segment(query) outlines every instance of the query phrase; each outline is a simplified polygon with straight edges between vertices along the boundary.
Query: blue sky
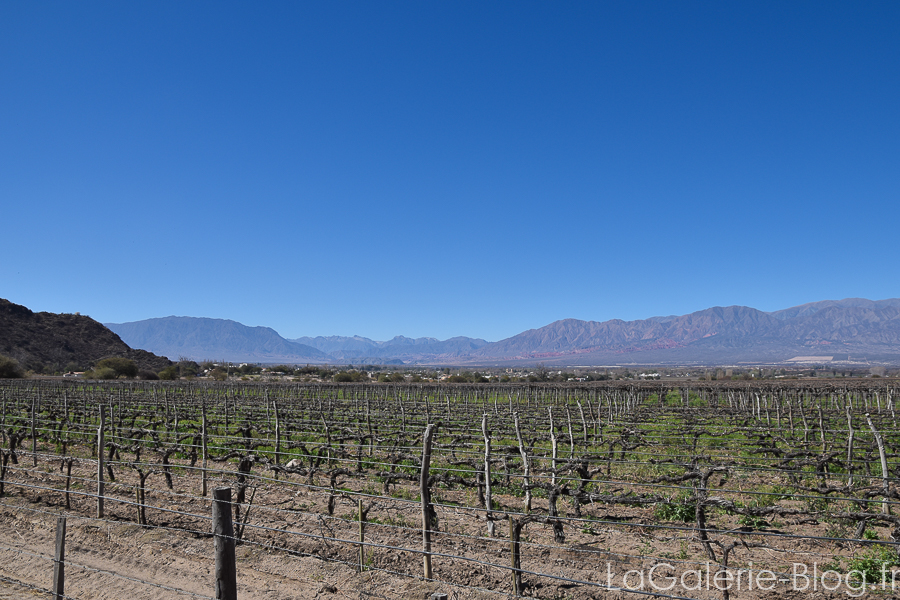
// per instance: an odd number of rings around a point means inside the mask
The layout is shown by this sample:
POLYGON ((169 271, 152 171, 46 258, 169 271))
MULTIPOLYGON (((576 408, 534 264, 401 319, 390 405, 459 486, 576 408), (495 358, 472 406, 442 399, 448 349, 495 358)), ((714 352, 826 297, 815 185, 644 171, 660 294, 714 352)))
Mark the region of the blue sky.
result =
POLYGON ((480 337, 493 341, 564 318, 630 320, 740 303, 768 311, 822 299, 898 297, 900 278, 900 2, 829 2, 33 2, 0 2, 0 252, 0 296, 36 310, 85 313, 105 323, 174 315, 216 317, 272 327, 287 338, 314 335, 480 337))

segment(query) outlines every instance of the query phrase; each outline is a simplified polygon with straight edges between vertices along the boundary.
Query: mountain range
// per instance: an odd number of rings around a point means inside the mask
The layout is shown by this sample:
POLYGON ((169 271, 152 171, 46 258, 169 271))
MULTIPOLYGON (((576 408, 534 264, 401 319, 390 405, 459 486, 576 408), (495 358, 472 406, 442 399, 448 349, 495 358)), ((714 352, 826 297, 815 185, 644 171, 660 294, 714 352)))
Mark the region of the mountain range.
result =
POLYGON ((187 317, 169 317, 119 324, 105 324, 128 344, 173 358, 218 359, 234 362, 477 365, 525 365, 539 363, 562 366, 634 364, 713 365, 745 363, 832 362, 900 362, 900 299, 872 300, 854 298, 835 301, 819 301, 768 313, 744 306, 715 307, 680 316, 653 317, 634 321, 611 320, 602 322, 565 319, 496 342, 464 337, 447 339, 395 337, 385 342, 358 336, 303 337, 287 340, 268 327, 250 327, 228 320, 187 317))
POLYGON ((290 363, 327 363, 333 360, 329 355, 313 347, 285 339, 269 327, 250 327, 231 320, 220 319, 170 316, 120 324, 110 323, 104 324, 134 348, 155 348, 155 352, 176 360, 183 357, 195 360, 217 360, 229 362, 290 363))

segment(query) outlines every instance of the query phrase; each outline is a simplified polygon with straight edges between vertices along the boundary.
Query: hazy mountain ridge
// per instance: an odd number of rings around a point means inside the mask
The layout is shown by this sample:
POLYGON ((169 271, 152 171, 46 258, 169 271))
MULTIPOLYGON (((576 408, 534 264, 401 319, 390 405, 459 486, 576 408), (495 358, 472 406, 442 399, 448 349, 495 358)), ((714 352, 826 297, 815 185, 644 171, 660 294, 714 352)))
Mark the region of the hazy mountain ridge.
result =
POLYGON ((855 298, 842 300, 814 302, 769 313, 745 306, 713 307, 687 314, 626 321, 615 319, 602 322, 565 319, 494 342, 460 336, 441 341, 432 337, 412 338, 398 336, 383 342, 359 336, 325 336, 284 339, 268 327, 247 327, 230 320, 177 317, 107 325, 131 345, 144 347, 169 356, 260 362, 293 362, 465 364, 526 364, 541 360, 550 364, 612 364, 623 362, 684 364, 694 362, 713 364, 786 361, 798 355, 900 357, 900 299, 870 300, 855 298))
POLYGON ((206 318, 170 316, 120 324, 110 323, 104 324, 132 346, 152 349, 157 353, 176 359, 186 357, 196 360, 221 360, 233 362, 265 362, 269 363, 286 362, 306 362, 325 363, 331 360, 327 354, 312 347, 284 339, 274 330, 268 327, 250 327, 231 320, 206 318))
POLYGON ((148 348, 174 359, 185 357, 197 360, 222 360, 231 362, 302 363, 356 362, 363 363, 413 362, 427 360, 447 359, 467 355, 488 342, 462 337, 441 341, 431 337, 413 338, 398 336, 386 341, 375 341, 359 336, 348 337, 336 336, 305 337, 292 340, 283 338, 273 329, 266 327, 250 327, 231 320, 206 318, 170 316, 126 323, 110 323, 104 324, 133 346, 148 348))
POLYGON ((506 357, 530 353, 569 352, 602 349, 609 351, 618 351, 684 346, 701 339, 725 333, 747 335, 766 335, 776 330, 778 321, 767 313, 746 307, 732 306, 728 307, 714 307, 686 315, 661 320, 653 318, 628 322, 616 319, 604 322, 584 321, 573 319, 560 320, 538 329, 530 330, 487 346, 476 352, 481 356, 506 357))
POLYGON ((769 313, 773 316, 779 319, 786 319, 796 317, 811 315, 821 310, 833 307, 848 308, 859 308, 878 309, 893 306, 900 307, 900 298, 896 299, 888 299, 876 301, 860 298, 849 298, 837 301, 829 300, 809 303, 769 313))
POLYGON ((387 358, 392 359, 421 359, 425 357, 453 357, 467 355, 489 343, 484 340, 459 336, 442 341, 432 337, 410 338, 403 336, 397 336, 387 341, 376 341, 360 336, 345 337, 339 336, 299 337, 291 341, 305 344, 327 353, 335 359, 354 359, 358 361, 373 362, 369 359, 387 358))
POLYGON ((579 362, 591 359, 611 359, 625 355, 636 361, 657 362, 701 361, 721 362, 787 360, 796 354, 809 353, 811 348, 823 347, 821 354, 846 353, 863 353, 900 357, 900 298, 877 301, 850 299, 813 303, 769 313, 743 306, 715 307, 677 317, 655 318, 628 322, 617 320, 599 322, 564 319, 486 346, 475 353, 476 358, 501 360, 558 357, 568 355, 580 355, 579 362))

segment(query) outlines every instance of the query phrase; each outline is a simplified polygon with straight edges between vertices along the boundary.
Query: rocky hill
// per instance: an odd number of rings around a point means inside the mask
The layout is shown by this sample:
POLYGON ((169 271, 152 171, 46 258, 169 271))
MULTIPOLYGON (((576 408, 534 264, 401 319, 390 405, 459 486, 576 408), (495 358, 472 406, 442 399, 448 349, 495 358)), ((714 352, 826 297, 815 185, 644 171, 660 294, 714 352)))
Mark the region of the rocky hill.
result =
POLYGON ((113 332, 90 317, 75 314, 35 313, 27 308, 0 298, 0 354, 15 358, 23 367, 39 372, 63 371, 68 367, 87 368, 100 359, 110 357, 123 357, 134 361, 140 369, 156 372, 173 363, 167 359, 143 350, 132 349, 113 332))

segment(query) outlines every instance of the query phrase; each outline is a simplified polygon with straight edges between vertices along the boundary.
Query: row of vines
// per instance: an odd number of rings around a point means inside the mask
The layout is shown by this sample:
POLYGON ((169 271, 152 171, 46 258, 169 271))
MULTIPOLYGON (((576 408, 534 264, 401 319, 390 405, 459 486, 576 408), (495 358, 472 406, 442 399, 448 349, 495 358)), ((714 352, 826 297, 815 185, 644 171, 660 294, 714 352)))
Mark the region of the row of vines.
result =
POLYGON ((896 384, 892 381, 692 383, 690 387, 668 383, 560 385, 340 385, 171 382, 83 382, 30 380, 0 383, 0 494, 36 497, 60 511, 79 514, 115 512, 145 527, 160 526, 192 532, 207 532, 211 487, 232 486, 236 539, 274 551, 316 557, 402 578, 423 578, 454 589, 458 597, 489 595, 591 598, 612 590, 644 596, 724 599, 808 590, 838 596, 894 591, 900 575, 900 493, 900 439, 895 412, 896 384))

